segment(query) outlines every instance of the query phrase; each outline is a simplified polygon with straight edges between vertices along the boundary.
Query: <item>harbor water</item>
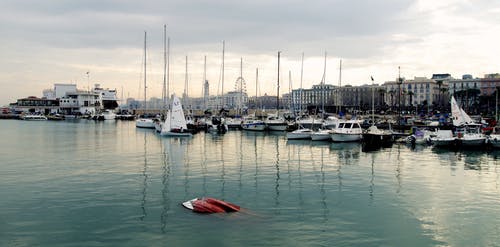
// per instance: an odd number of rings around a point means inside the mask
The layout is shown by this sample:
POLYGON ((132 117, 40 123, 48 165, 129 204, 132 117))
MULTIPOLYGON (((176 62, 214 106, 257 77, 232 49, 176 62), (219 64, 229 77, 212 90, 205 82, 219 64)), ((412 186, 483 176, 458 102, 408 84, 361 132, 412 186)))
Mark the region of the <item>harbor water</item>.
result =
POLYGON ((0 246, 498 246, 500 242, 500 152, 479 150, 471 151, 454 151, 423 147, 412 148, 403 144, 371 152, 363 152, 359 143, 340 144, 336 143, 286 140, 284 133, 270 133, 230 131, 224 135, 199 133, 190 138, 163 138, 152 130, 136 129, 134 121, 40 121, 0 120, 0 246), (203 215, 194 213, 180 206, 183 201, 202 196, 210 196, 240 205, 244 209, 238 213, 203 215))

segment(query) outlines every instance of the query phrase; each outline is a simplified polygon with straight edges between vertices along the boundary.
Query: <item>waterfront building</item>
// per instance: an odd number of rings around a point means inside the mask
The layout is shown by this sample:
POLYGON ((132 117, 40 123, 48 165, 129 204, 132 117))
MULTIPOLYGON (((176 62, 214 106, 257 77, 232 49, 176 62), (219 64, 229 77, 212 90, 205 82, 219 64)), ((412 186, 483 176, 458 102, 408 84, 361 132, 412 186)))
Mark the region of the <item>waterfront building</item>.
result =
POLYGON ((39 98, 34 96, 30 96, 26 98, 18 99, 16 103, 10 105, 15 109, 16 112, 35 113, 41 113, 46 115, 52 113, 56 113, 59 108, 59 101, 55 99, 39 98))
POLYGON ((441 76, 444 74, 436 74, 439 76, 433 76, 434 79, 429 79, 425 77, 414 77, 414 79, 408 80, 396 78, 396 81, 389 81, 384 83, 385 91, 385 100, 393 111, 397 111, 402 108, 403 109, 409 107, 427 107, 429 109, 431 104, 437 106, 439 101, 447 102, 448 96, 447 90, 449 81, 452 80, 451 76, 441 76), (435 80, 437 79, 440 81, 441 85, 435 80))
POLYGON ((59 103, 60 111, 64 114, 72 115, 89 114, 93 115, 97 113, 101 107, 101 103, 99 95, 97 93, 86 91, 78 91, 74 92, 67 92, 66 95, 59 99, 59 103))
POLYGON ((330 84, 316 84, 318 85, 313 85, 311 89, 305 89, 301 88, 292 90, 291 97, 286 99, 293 107, 295 111, 300 111, 300 106, 304 109, 311 106, 320 107, 323 103, 325 106, 332 105, 335 101, 337 96, 336 93, 338 87, 330 84))

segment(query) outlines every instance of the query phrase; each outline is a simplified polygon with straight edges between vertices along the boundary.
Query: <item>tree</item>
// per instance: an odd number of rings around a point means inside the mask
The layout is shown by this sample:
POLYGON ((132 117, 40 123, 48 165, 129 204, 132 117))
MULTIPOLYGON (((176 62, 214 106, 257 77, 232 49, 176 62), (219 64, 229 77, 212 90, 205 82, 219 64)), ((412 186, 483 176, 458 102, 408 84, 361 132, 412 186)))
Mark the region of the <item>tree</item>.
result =
MULTIPOLYGON (((439 90, 437 91, 441 92, 441 88, 443 84, 443 81, 441 80, 437 80, 436 82, 438 86, 438 87, 439 90)), ((438 105, 440 108, 441 104, 441 96, 442 95, 438 94, 438 105)))

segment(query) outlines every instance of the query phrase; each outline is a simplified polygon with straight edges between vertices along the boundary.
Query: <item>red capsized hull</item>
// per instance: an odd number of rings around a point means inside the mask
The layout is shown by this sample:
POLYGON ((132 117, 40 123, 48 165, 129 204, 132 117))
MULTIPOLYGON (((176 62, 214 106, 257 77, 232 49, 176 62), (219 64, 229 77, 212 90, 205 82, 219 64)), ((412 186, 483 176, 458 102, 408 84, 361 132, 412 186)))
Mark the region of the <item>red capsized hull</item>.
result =
POLYGON ((240 207, 231 203, 230 203, 220 200, 212 198, 203 198, 198 200, 197 200, 192 203, 193 207, 193 211, 199 213, 217 213, 232 212, 236 212, 240 210, 240 207))
POLYGON ((224 209, 225 212, 236 212, 240 211, 240 207, 234 204, 220 200, 208 197, 203 199, 206 201, 206 202, 224 209))

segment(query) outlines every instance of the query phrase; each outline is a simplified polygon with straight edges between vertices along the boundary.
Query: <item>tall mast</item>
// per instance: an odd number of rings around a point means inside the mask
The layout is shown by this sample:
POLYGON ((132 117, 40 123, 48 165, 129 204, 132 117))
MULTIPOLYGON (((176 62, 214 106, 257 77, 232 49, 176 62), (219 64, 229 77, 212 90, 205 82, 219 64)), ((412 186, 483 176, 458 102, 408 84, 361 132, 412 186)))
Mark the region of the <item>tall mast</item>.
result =
POLYGON ((239 87, 240 89, 239 96, 238 113, 240 115, 241 115, 241 111, 243 100, 243 85, 242 68, 242 56, 240 59, 240 83, 239 87))
POLYGON ((170 37, 168 37, 167 42, 167 64, 166 81, 166 85, 167 83, 166 90, 167 105, 169 109, 170 108, 170 104, 169 106, 168 101, 170 99, 169 84, 170 80, 169 80, 170 56, 170 37))
MULTIPOLYGON (((255 104, 256 108, 255 112, 257 111, 258 107, 257 107, 258 91, 258 68, 256 68, 256 83, 255 90, 256 90, 255 97, 256 95, 255 100, 255 104)), ((261 116, 262 114, 262 113, 261 111, 261 116)), ((262 109, 260 110, 262 111, 262 109)), ((255 113, 254 115, 256 115, 255 113)))
POLYGON ((300 92, 299 105, 299 109, 301 115, 302 113, 302 108, 303 86, 302 84, 303 80, 303 73, 304 57, 304 53, 302 53, 301 63, 301 67, 300 82, 300 92))
POLYGON ((204 57, 204 68, 202 89, 204 100, 204 109, 208 108, 207 107, 207 100, 208 100, 206 96, 207 96, 207 92, 205 92, 206 90, 206 54, 204 57))
POLYGON ((224 102, 225 104, 224 99, 224 67, 225 51, 225 41, 223 41, 222 59, 222 72, 221 85, 222 83, 221 87, 222 103, 222 109, 224 106, 224 102))
POLYGON ((337 108, 338 107, 337 113, 339 114, 341 110, 342 101, 341 96, 341 85, 342 69, 342 61, 340 58, 339 75, 339 87, 337 91, 338 104, 337 108))
POLYGON ((146 73, 147 75, 146 68, 147 55, 146 48, 146 39, 147 35, 145 30, 144 35, 144 99, 145 109, 147 110, 146 93, 147 89, 146 80, 146 73))
POLYGON ((372 83, 372 125, 375 125, 374 118, 374 81, 373 77, 371 77, 372 83))
POLYGON ((166 97, 166 63, 167 65, 166 56, 166 25, 164 25, 164 45, 164 63, 163 85, 162 95, 163 103, 163 108, 166 108, 167 104, 166 97))
POLYGON ((188 103, 188 72, 188 57, 186 54, 185 61, 185 80, 184 97, 184 103, 187 107, 188 103))
POLYGON ((327 56, 327 52, 325 52, 324 66, 324 70, 323 77, 321 83, 321 94, 322 113, 321 115, 323 119, 324 113, 324 107, 325 89, 326 71, 327 56))
POLYGON ((277 104, 276 102, 277 107, 276 108, 278 112, 279 110, 279 95, 280 83, 279 85, 280 79, 280 55, 281 51, 278 51, 278 68, 277 72, 278 70, 277 81, 277 104))
MULTIPOLYGON (((290 96, 292 92, 292 83, 291 74, 291 70, 289 70, 289 92, 290 96)), ((292 99, 293 98, 289 97, 289 109, 292 109, 292 99)))

